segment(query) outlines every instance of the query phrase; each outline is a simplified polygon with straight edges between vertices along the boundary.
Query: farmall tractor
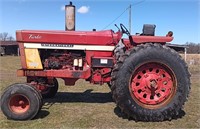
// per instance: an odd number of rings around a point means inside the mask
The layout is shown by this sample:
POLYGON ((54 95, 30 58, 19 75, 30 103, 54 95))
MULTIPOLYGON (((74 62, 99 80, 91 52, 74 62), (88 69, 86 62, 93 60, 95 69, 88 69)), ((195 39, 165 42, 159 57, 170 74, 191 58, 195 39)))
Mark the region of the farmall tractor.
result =
POLYGON ((74 85, 78 79, 84 79, 94 84, 102 84, 107 83, 111 90, 113 99, 116 104, 128 117, 138 121, 157 121, 170 120, 179 116, 190 91, 190 75, 186 64, 176 51, 166 46, 167 42, 173 41, 173 33, 169 32, 166 36, 155 36, 155 25, 144 25, 142 34, 131 35, 124 25, 120 23, 119 31, 115 32, 111 30, 99 31, 44 31, 22 30, 16 32, 17 41, 19 45, 21 62, 22 68, 16 71, 18 76, 26 76, 27 82, 22 84, 17 83, 6 88, 1 97, 1 110, 8 119, 19 120, 26 120, 34 118, 41 108, 43 104, 43 98, 50 98, 56 95, 58 88, 58 82, 56 78, 64 79, 65 85, 74 85), (122 36, 125 32, 129 38, 123 40, 122 36))

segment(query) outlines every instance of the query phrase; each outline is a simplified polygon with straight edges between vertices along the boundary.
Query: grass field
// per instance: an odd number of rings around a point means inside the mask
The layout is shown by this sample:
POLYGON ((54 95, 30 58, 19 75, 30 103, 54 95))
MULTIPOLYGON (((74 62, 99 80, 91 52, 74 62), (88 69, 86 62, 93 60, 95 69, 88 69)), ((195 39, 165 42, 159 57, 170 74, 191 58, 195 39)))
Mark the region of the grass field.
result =
MULTIPOLYGON (((56 98, 44 100, 46 101, 42 109, 36 117, 35 119, 27 121, 17 121, 7 120, 0 110, 0 128, 59 128, 200 128, 200 77, 199 63, 189 65, 190 70, 192 74, 191 79, 192 84, 191 87, 192 87, 189 99, 186 103, 184 107, 184 115, 180 118, 171 121, 157 122, 136 122, 132 120, 128 120, 120 111, 112 100, 109 88, 105 85, 101 86, 96 85, 92 85, 82 80, 78 81, 75 86, 70 87, 64 86, 64 82, 61 80, 59 80, 60 88, 59 86, 59 91, 55 97, 56 98)), ((20 68, 20 64, 19 57, 7 56, 5 57, 0 57, 0 93, 2 94, 4 88, 11 84, 18 82, 25 82, 25 78, 16 78, 16 69, 20 68)), ((196 58, 200 57, 200 54, 193 57, 196 58)))
MULTIPOLYGON (((191 72, 194 73, 198 73, 200 70, 200 54, 188 54, 186 58, 186 60, 187 64, 191 67, 189 67, 191 72)), ((184 55, 182 54, 181 55, 184 59, 184 55)))

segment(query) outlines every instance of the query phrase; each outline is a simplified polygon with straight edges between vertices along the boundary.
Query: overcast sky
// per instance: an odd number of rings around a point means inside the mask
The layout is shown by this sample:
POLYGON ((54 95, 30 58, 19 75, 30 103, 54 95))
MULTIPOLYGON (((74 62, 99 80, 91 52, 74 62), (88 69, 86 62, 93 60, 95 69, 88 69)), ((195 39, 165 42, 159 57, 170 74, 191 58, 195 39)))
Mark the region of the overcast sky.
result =
MULTIPOLYGON (((183 44, 189 41, 190 42, 200 43, 200 0, 71 0, 76 7, 76 30, 90 30, 95 29, 99 30, 106 29, 111 29, 115 31, 117 30, 114 24, 118 24, 123 23, 128 29, 128 10, 126 10, 129 5, 132 4, 132 34, 141 33, 142 31, 143 24, 156 24, 156 35, 165 35, 170 30, 174 32, 175 40, 171 43, 183 44), (119 18, 109 26, 108 25, 119 16, 119 18), (119 15, 123 13, 123 15, 119 15)), ((69 0, 0 0, 0 32, 7 32, 15 38, 15 31, 23 29, 46 30, 65 30, 65 18, 64 5, 69 4, 69 0)))

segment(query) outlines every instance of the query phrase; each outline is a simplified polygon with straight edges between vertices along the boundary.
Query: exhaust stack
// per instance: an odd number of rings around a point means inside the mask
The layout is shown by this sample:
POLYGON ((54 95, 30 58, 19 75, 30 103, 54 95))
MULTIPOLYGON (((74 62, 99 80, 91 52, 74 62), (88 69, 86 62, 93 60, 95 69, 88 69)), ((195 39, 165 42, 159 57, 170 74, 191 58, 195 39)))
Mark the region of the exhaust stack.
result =
POLYGON ((72 3, 71 0, 69 4, 70 5, 65 5, 65 30, 68 31, 75 31, 75 7, 72 3))

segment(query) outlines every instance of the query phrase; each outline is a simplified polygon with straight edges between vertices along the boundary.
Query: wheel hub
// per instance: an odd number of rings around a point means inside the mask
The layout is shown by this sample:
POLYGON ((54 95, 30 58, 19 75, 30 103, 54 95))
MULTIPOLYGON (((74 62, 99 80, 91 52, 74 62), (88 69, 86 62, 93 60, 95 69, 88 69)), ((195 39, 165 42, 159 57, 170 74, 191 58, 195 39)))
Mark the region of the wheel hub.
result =
POLYGON ((9 104, 10 109, 15 113, 17 114, 24 113, 30 108, 30 103, 27 97, 26 97, 22 95, 18 95, 20 94, 16 95, 15 95, 11 97, 9 104))
POLYGON ((130 85, 130 91, 133 98, 135 100, 143 106, 146 105, 146 106, 150 105, 151 106, 155 105, 159 105, 166 102, 171 95, 172 95, 174 89, 174 76, 167 66, 157 63, 147 63, 137 68, 132 77, 130 85))
POLYGON ((154 80, 150 80, 150 88, 156 88, 157 90, 157 82, 154 80))
POLYGON ((158 87, 157 83, 156 78, 158 78, 158 76, 153 74, 145 74, 144 77, 144 79, 143 79, 146 83, 147 87, 150 89, 154 88, 155 89, 159 88, 158 87), (150 76, 149 77, 149 75, 150 75, 150 76))

